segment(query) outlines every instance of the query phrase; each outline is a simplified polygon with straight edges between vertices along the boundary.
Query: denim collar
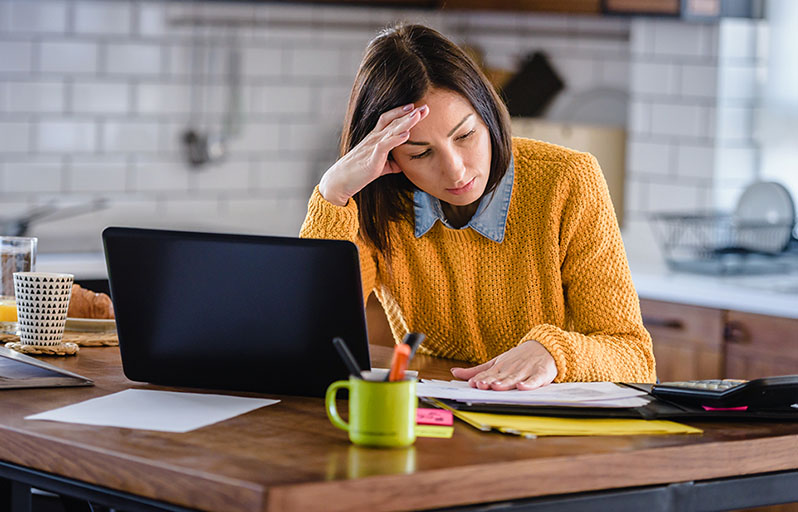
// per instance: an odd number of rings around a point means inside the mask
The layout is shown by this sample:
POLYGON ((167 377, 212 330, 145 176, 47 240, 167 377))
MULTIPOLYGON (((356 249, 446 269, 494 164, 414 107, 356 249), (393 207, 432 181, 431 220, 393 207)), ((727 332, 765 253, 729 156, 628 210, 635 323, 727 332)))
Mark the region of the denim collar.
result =
MULTIPOLYGON (((470 227, 485 237, 498 243, 503 241, 505 231, 507 214, 511 197, 514 178, 514 161, 511 159, 507 172, 492 193, 482 197, 475 213, 468 223, 460 229, 464 229, 470 227)), ((417 188, 414 193, 415 237, 419 238, 428 232, 438 220, 451 229, 458 229, 453 227, 446 222, 441 206, 440 200, 417 188)))

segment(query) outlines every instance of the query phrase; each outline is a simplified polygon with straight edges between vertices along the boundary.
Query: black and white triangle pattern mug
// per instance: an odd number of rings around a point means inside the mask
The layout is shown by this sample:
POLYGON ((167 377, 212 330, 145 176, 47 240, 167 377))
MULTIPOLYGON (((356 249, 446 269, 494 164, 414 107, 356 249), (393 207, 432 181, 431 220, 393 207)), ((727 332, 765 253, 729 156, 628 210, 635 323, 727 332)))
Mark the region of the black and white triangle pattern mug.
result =
POLYGON ((62 340, 74 278, 73 274, 38 272, 16 272, 13 274, 17 306, 20 340, 22 344, 41 346, 58 346, 62 340))

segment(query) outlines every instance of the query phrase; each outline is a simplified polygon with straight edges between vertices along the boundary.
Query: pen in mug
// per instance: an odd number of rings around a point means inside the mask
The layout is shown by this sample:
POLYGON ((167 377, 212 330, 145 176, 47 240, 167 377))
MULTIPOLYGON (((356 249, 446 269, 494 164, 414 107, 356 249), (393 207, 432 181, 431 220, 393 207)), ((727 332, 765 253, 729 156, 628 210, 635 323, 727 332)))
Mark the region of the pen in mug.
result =
POLYGON ((422 333, 407 333, 403 339, 403 343, 408 345, 411 349, 409 359, 413 358, 415 354, 417 349, 424 340, 426 336, 422 333))
POLYGON ((342 338, 338 337, 334 337, 332 342, 351 375, 352 375, 358 378, 362 378, 360 368, 358 364, 342 338))
POLYGON ((388 379, 391 382, 400 381, 404 379, 404 374, 408 365, 411 349, 409 345, 403 343, 395 345, 388 379))

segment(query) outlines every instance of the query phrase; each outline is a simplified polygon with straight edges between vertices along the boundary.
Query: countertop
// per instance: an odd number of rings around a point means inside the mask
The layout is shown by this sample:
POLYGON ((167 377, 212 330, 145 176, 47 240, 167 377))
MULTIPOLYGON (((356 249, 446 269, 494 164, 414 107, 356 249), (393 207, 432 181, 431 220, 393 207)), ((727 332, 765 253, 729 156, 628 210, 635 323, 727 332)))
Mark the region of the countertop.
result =
MULTIPOLYGON (((672 272, 657 258, 636 258, 630 255, 630 265, 634 282, 638 293, 641 298, 790 318, 798 318, 798 273, 757 276, 725 277, 672 272)), ((73 273, 77 279, 105 279, 107 275, 103 253, 66 253, 62 254, 39 254, 36 270, 40 271, 73 273)))
POLYGON ((640 298, 759 314, 798 319, 798 273, 779 274, 755 276, 713 276, 670 271, 664 265, 656 261, 652 262, 629 260, 635 286, 640 298))

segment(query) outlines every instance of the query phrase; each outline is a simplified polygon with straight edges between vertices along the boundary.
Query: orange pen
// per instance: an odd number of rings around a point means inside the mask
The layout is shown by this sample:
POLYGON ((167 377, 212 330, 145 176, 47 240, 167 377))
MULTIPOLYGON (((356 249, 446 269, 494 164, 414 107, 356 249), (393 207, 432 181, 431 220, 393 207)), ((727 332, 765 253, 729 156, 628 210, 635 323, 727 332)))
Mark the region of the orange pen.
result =
POLYGON ((388 380, 391 382, 404 380, 404 374, 408 366, 411 349, 409 345, 402 343, 395 345, 392 358, 388 380))

